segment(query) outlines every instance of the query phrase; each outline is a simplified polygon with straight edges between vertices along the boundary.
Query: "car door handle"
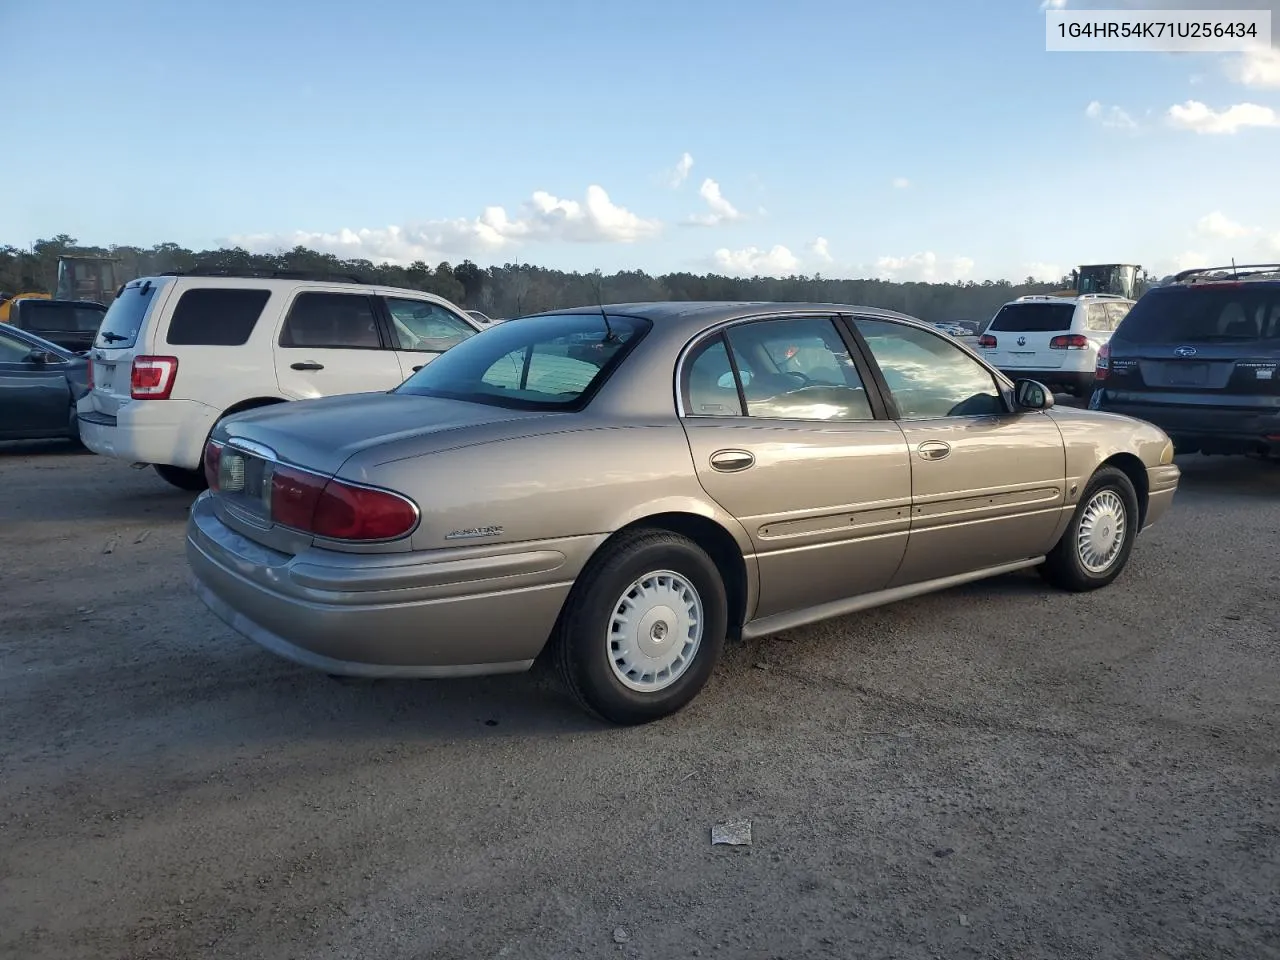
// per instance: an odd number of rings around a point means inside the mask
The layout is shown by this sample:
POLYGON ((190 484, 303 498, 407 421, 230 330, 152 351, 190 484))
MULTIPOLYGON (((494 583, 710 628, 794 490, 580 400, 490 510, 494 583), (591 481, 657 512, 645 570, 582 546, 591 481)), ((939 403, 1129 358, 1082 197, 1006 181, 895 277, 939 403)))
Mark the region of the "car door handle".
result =
POLYGON ((302 371, 305 370, 320 370, 324 369, 322 364, 312 361, 305 362, 296 362, 291 365, 291 369, 302 371))
POLYGON ((917 452, 922 459, 933 461, 945 459, 950 454, 951 450, 949 444, 941 441, 934 440, 932 441, 926 441, 918 445, 917 452))
POLYGON ((755 462, 754 457, 751 453, 741 450, 722 450, 711 454, 710 463, 713 469, 722 472, 737 472, 751 467, 755 462))

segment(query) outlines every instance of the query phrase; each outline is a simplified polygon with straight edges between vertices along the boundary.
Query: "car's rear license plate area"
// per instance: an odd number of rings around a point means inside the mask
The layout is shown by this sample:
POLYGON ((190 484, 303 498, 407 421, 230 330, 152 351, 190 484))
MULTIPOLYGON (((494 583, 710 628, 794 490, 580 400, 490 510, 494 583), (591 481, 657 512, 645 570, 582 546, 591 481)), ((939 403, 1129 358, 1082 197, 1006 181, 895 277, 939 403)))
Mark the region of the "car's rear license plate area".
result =
POLYGON ((1206 385, 1208 377, 1209 365, 1205 363, 1187 363, 1171 362, 1164 364, 1163 375, 1166 386, 1193 387, 1206 385))

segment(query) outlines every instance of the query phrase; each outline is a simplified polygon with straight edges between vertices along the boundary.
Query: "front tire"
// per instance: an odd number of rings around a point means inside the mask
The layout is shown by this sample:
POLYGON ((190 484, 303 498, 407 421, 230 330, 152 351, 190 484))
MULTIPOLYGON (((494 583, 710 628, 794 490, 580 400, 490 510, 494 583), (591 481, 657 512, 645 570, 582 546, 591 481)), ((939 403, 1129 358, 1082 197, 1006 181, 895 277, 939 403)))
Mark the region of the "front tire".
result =
POLYGON ((1139 530, 1140 507, 1133 483, 1123 471, 1113 467, 1102 467, 1091 478, 1064 533, 1039 569, 1043 578, 1052 585, 1065 590, 1081 592, 1105 587, 1117 578, 1126 565, 1139 530))
POLYGON ((193 492, 199 492, 207 489, 208 484, 203 470, 191 470, 170 465, 160 464, 153 464, 155 471, 164 480, 181 490, 193 492))
POLYGON ((554 637, 555 659, 562 679, 584 710, 619 725, 643 724, 673 714, 688 704, 707 683, 724 648, 728 615, 726 589, 716 564, 690 539, 667 531, 641 530, 623 537, 590 563, 571 594, 554 637))

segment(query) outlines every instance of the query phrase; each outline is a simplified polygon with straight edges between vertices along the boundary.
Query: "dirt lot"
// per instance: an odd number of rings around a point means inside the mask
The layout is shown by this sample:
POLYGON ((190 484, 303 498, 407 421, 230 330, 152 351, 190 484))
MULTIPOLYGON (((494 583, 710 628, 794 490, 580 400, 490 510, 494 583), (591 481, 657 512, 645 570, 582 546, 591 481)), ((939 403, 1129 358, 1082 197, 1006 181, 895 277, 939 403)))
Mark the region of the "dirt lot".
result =
POLYGON ((583 718, 546 676, 446 682, 341 684, 270 657, 223 627, 190 596, 180 544, 188 496, 172 492, 156 476, 53 445, 0 450, 0 956, 7 958, 423 958, 540 957, 1250 958, 1280 958, 1280 468, 1246 461, 1191 459, 1173 513, 1140 541, 1129 570, 1112 588, 1086 597, 1052 593, 1022 574, 804 630, 732 650, 709 689, 680 717, 639 730, 606 729, 583 718), (751 848, 711 847, 711 824, 729 816, 753 820, 751 848))

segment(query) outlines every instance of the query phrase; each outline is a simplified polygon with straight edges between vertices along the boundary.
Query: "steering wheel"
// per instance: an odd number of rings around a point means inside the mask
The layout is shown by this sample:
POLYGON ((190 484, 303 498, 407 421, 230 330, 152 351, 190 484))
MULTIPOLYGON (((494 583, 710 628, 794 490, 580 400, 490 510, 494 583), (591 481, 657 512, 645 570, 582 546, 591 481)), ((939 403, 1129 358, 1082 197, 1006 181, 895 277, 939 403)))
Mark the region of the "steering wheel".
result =
POLYGON ((783 375, 788 377, 795 378, 799 381, 801 386, 805 387, 816 384, 817 382, 801 371, 784 371, 783 375))

